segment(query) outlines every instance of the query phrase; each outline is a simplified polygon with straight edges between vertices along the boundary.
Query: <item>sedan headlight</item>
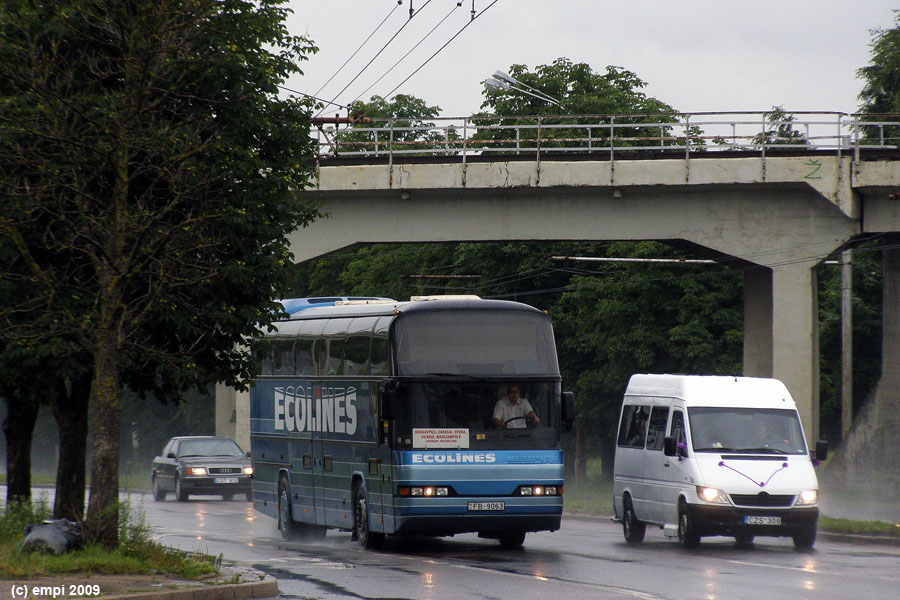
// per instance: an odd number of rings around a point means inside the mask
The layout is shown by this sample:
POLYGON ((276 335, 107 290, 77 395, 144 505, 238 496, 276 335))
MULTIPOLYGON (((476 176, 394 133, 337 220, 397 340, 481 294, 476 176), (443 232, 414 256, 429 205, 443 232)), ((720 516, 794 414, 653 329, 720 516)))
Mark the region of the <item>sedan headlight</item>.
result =
POLYGON ((253 475, 253 467, 251 466, 246 466, 244 467, 243 468, 243 474, 249 476, 253 475))
POLYGON ((727 504, 728 502, 725 493, 718 489, 710 487, 697 486, 697 493, 700 499, 706 502, 720 504, 727 504))
POLYGON ((817 490, 803 490, 798 496, 796 503, 796 505, 800 506, 807 505, 813 505, 817 503, 818 495, 817 490))
POLYGON ((187 467, 184 473, 188 476, 207 476, 207 469, 204 467, 187 467))

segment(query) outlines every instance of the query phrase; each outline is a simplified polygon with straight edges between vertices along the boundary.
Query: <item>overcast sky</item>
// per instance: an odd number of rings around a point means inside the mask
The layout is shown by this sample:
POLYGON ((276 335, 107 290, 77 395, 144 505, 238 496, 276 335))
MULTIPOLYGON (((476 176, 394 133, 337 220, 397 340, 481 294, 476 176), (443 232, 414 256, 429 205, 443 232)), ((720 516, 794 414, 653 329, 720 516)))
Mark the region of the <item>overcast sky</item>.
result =
POLYGON ((443 116, 466 116, 478 111, 483 98, 481 81, 497 70, 507 71, 511 64, 526 64, 530 70, 561 57, 589 64, 597 72, 612 64, 633 71, 648 84, 644 92, 685 112, 707 111, 766 110, 777 104, 789 111, 856 111, 861 83, 855 71, 869 62, 872 28, 892 28, 899 0, 495 0, 473 0, 478 15, 451 43, 392 94, 393 90, 471 20, 472 0, 464 0, 459 8, 455 0, 412 0, 413 8, 421 9, 368 68, 364 68, 409 19, 410 0, 397 7, 397 0, 291 0, 292 15, 287 22, 291 33, 310 37, 321 50, 302 65, 305 75, 287 81, 289 87, 344 104, 375 95, 411 94, 441 107, 443 116), (446 20, 402 62, 397 62, 446 16, 446 20), (372 38, 342 70, 338 70, 373 31, 372 38))

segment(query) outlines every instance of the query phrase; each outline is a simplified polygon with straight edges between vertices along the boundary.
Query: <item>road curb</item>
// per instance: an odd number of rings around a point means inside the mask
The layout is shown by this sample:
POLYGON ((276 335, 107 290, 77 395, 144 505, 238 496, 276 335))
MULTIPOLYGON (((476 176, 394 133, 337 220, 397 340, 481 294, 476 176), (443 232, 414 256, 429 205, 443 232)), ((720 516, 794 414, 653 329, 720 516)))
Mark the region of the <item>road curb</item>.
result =
POLYGON ((182 582, 176 585, 183 587, 119 594, 103 596, 103 600, 249 600, 278 597, 279 593, 277 579, 247 566, 231 565, 220 567, 220 573, 215 582, 182 582), (235 583, 220 583, 220 581, 233 581, 235 583))
MULTIPOLYGON (((868 535, 841 533, 824 531, 820 528, 817 533, 817 538, 821 540, 825 540, 842 543, 862 545, 883 545, 900 547, 900 537, 881 535, 868 535)), ((618 522, 613 515, 596 515, 580 513, 563 513, 564 518, 583 519, 588 520, 618 522)))

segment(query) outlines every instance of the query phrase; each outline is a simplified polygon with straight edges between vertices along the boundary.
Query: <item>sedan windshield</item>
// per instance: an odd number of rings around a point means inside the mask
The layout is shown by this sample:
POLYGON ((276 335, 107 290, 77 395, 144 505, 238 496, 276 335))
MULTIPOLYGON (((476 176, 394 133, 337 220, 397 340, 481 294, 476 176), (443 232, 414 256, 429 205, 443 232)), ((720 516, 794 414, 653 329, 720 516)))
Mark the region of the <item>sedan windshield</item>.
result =
POLYGON ((797 410, 783 409, 729 408, 715 407, 693 407, 688 409, 692 445, 695 452, 721 452, 772 454, 805 454, 807 451, 797 410))
POLYGON ((178 454, 179 458, 193 456, 219 456, 238 457, 243 456, 243 452, 237 444, 231 440, 203 439, 205 440, 188 440, 181 443, 178 454))

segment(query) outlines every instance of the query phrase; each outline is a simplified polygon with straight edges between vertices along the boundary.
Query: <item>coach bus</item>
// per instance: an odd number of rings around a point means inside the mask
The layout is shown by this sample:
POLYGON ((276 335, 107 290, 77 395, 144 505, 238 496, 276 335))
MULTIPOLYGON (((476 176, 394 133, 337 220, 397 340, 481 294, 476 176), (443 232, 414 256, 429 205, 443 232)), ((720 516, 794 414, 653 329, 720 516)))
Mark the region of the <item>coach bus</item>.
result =
POLYGON ((574 395, 562 391, 551 321, 542 311, 516 302, 473 298, 423 298, 402 302, 384 300, 337 302, 333 306, 308 308, 279 323, 257 343, 261 371, 250 392, 254 507, 275 520, 284 538, 322 537, 328 528, 352 532, 352 538, 367 549, 381 545, 387 535, 449 536, 470 532, 498 541, 504 547, 521 547, 527 532, 558 530, 563 508, 563 457, 559 437, 574 421, 574 395), (510 416, 503 403, 520 407, 520 416, 510 416))

